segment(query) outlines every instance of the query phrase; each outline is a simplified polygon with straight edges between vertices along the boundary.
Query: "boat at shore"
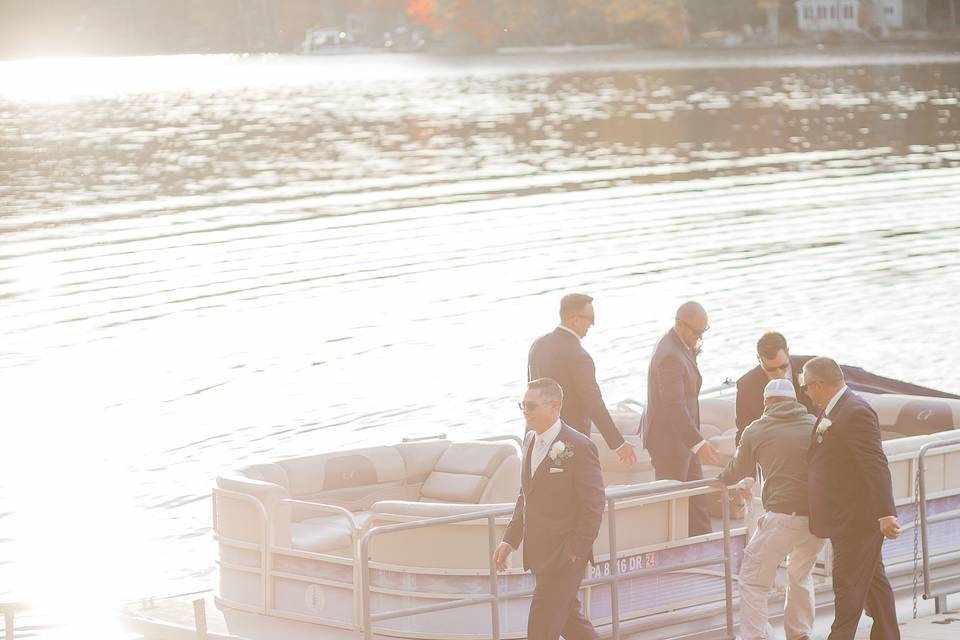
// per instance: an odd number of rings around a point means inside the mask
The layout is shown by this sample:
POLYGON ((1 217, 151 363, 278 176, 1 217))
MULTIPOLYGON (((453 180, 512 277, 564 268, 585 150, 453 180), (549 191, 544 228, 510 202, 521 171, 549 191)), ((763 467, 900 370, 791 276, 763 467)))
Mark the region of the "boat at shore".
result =
MULTIPOLYGON (((533 577, 520 566, 521 553, 512 554, 507 571, 495 573, 490 556, 509 519, 520 482, 519 438, 512 435, 463 443, 439 437, 346 451, 330 452, 244 466, 219 477, 213 493, 214 534, 218 550, 218 585, 209 600, 219 610, 228 635, 215 637, 356 639, 365 638, 524 638, 533 577)), ((733 637, 737 599, 736 578, 743 550, 761 511, 757 496, 742 509, 726 487, 712 479, 721 468, 704 468, 706 480, 694 482, 655 481, 651 463, 639 445, 642 405, 626 401, 612 411, 617 427, 642 453, 636 465, 624 466, 595 432, 606 486, 607 507, 581 593, 585 611, 604 637, 644 639, 733 637), (687 501, 696 494, 711 494, 714 533, 688 536, 687 501)), ((920 597, 935 599, 937 613, 945 608, 945 594, 960 590, 960 397, 849 369, 848 380, 878 413, 903 535, 883 545, 887 572, 904 612, 920 597)), ((728 460, 734 451, 734 388, 729 384, 701 395, 701 432, 728 460)), ((815 568, 818 615, 827 618, 832 609, 831 556, 828 543, 815 568)), ((163 627, 161 616, 127 610, 126 617, 137 630, 163 627)), ((782 612, 782 593, 770 599, 773 618, 782 612)))

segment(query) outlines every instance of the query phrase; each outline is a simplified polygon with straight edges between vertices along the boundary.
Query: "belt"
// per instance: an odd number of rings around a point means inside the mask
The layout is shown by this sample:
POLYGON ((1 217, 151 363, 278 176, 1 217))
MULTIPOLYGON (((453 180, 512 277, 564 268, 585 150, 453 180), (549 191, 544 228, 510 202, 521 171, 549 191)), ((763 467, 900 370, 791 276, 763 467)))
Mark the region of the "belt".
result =
POLYGON ((771 510, 775 513, 791 516, 809 517, 809 513, 805 511, 801 511, 787 512, 783 511, 771 510))

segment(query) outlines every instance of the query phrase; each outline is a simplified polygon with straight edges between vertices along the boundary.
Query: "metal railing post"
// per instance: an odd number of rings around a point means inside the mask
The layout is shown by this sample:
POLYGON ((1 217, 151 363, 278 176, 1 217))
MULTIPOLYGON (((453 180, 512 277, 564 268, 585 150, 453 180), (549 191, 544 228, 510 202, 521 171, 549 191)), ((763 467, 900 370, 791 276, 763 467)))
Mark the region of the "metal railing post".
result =
POLYGON ((731 539, 729 493, 729 489, 724 483, 720 483, 722 487, 721 499, 722 503, 723 535, 724 563, 725 601, 726 625, 727 638, 731 640, 735 637, 733 629, 733 609, 731 539))
POLYGON ((612 640, 620 640, 619 601, 619 582, 618 578, 619 572, 618 560, 617 556, 615 507, 616 497, 607 497, 610 568, 610 572, 612 580, 610 584, 611 600, 612 630, 612 640))
MULTIPOLYGON (((954 446, 960 446, 960 438, 930 442, 920 447, 917 457, 917 471, 918 475, 917 482, 920 531, 922 555, 923 595, 924 599, 935 598, 935 612, 940 613, 941 609, 945 609, 946 602, 944 593, 934 594, 931 587, 929 550, 928 541, 928 520, 926 510, 926 479, 925 456, 930 449, 954 446)), ((942 521, 943 513, 938 516, 934 516, 934 522, 942 521)))
POLYGON ((371 640, 372 636, 371 620, 370 599, 369 568, 368 554, 369 548, 370 534, 369 532, 361 538, 359 548, 360 560, 361 600, 364 640, 371 640))
POLYGON ((920 512, 920 529, 922 553, 922 565, 924 592, 924 599, 930 593, 929 556, 927 529, 925 477, 925 454, 931 442, 921 448, 918 454, 918 461, 917 466, 919 499, 918 504, 918 508, 920 512))
POLYGON ((499 603, 499 591, 497 577, 497 568, 494 562, 493 556, 497 545, 495 525, 496 519, 496 515, 489 515, 487 519, 488 527, 488 546, 490 585, 490 593, 493 599, 490 604, 491 608, 491 624, 492 640, 499 640, 500 636, 499 603))

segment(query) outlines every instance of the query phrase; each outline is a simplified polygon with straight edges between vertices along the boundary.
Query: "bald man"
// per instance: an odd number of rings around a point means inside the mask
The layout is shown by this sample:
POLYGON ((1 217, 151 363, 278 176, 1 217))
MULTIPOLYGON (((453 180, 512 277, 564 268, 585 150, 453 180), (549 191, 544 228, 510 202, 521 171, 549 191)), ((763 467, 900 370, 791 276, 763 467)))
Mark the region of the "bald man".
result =
MULTIPOLYGON (((666 479, 686 481, 703 479, 702 463, 716 465, 718 460, 715 448, 702 437, 700 432, 699 397, 702 380, 696 361, 703 335, 709 328, 707 313, 701 305, 693 301, 682 304, 677 311, 674 325, 658 342, 651 360, 648 373, 647 403, 643 418, 643 444, 650 454, 657 480, 666 479)), ((698 535, 711 532, 707 495, 699 495, 689 498, 689 535, 698 535)))

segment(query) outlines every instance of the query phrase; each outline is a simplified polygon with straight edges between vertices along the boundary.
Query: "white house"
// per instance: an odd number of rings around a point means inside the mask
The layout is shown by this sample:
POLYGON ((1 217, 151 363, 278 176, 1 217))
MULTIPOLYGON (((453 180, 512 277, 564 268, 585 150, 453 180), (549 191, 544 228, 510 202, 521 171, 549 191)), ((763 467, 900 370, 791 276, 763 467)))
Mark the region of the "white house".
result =
POLYGON ((900 29, 905 27, 904 10, 905 0, 797 0, 796 4, 798 28, 803 31, 812 32, 837 31, 860 31, 865 26, 880 28, 884 31, 889 28, 900 29))

